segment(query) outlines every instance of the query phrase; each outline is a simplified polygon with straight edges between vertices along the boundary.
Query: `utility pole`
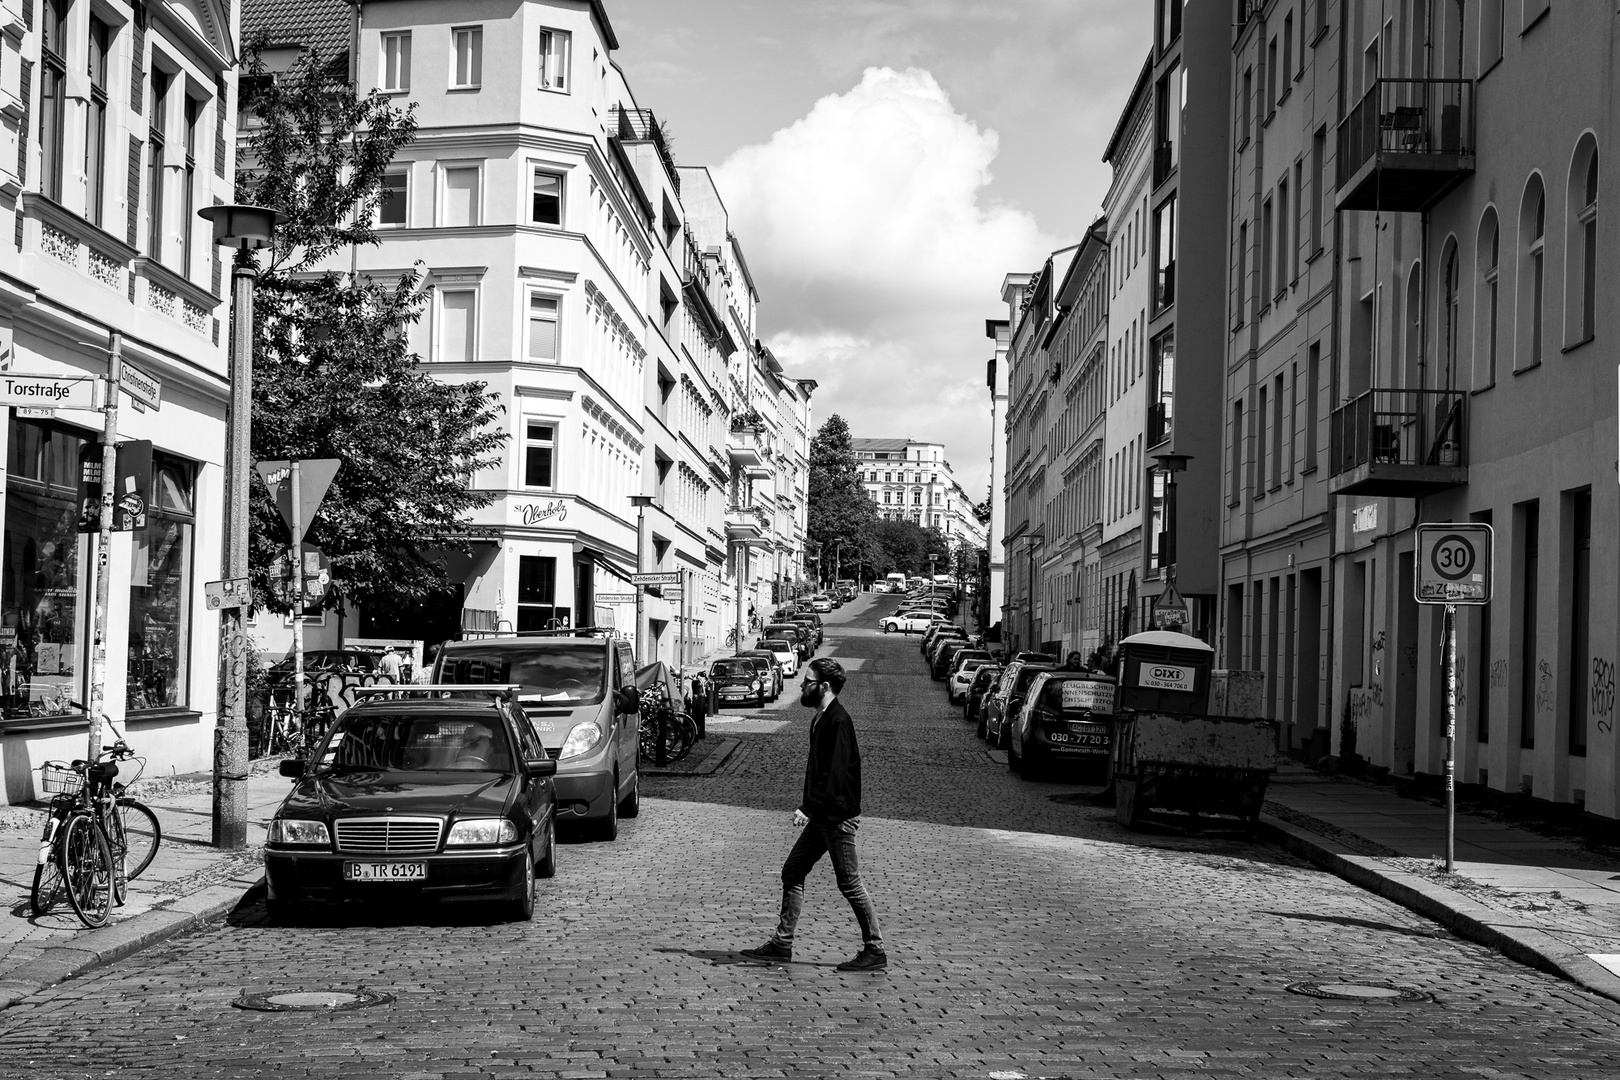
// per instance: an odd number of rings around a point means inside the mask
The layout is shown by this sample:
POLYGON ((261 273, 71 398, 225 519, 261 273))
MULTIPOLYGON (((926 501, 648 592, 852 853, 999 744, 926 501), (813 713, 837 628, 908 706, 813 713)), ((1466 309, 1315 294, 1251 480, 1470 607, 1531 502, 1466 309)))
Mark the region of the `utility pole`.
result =
MULTIPOLYGON (((646 572, 645 560, 648 547, 648 534, 645 512, 647 507, 653 505, 653 497, 649 495, 631 495, 630 500, 637 510, 637 547, 634 570, 638 573, 646 572)), ((650 663, 647 648, 648 629, 645 611, 645 585, 634 585, 635 594, 636 632, 635 656, 638 668, 650 663)))
POLYGON ((300 462, 295 458, 289 462, 289 476, 292 522, 292 542, 289 555, 292 561, 293 604, 292 608, 293 682, 295 707, 302 713, 305 709, 304 640, 303 626, 304 606, 304 568, 302 550, 302 540, 305 524, 302 519, 300 462))
POLYGON ((109 548, 112 534, 117 466, 117 428, 122 359, 122 333, 113 330, 110 337, 108 371, 101 458, 100 508, 95 573, 95 598, 88 710, 87 760, 94 762, 101 751, 102 717, 105 712, 107 651, 106 641, 110 588, 109 548))

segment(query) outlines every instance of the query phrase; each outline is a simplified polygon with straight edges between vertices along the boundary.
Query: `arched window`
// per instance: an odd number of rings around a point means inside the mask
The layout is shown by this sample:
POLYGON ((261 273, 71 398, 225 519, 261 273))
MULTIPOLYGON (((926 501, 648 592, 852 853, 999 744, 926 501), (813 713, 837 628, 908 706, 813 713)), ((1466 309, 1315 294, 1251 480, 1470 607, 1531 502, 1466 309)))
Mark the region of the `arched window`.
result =
POLYGON ((1448 237, 1442 258, 1443 274, 1439 330, 1439 358, 1442 365, 1437 388, 1452 389, 1456 386, 1460 297, 1460 262, 1458 246, 1455 237, 1448 237))
POLYGON ((1588 133, 1578 141, 1569 172, 1565 216, 1565 242, 1566 274, 1564 345, 1569 347, 1591 339, 1595 333, 1595 279, 1597 244, 1598 157, 1596 140, 1588 133))
POLYGON ((1473 388, 1479 390, 1495 385, 1498 348, 1500 232, 1495 208, 1487 208, 1480 222, 1476 251, 1476 267, 1474 313, 1473 388))
POLYGON ((1539 174, 1534 174, 1527 184, 1519 215, 1516 289, 1517 300, 1515 344, 1515 371, 1522 371, 1540 363, 1543 355, 1544 336, 1543 301, 1545 286, 1545 263, 1544 256, 1546 209, 1544 188, 1539 174))
POLYGON ((1406 389, 1422 389, 1422 294, 1423 266, 1421 262, 1414 262, 1408 274, 1405 310, 1406 314, 1405 369, 1403 385, 1406 389))

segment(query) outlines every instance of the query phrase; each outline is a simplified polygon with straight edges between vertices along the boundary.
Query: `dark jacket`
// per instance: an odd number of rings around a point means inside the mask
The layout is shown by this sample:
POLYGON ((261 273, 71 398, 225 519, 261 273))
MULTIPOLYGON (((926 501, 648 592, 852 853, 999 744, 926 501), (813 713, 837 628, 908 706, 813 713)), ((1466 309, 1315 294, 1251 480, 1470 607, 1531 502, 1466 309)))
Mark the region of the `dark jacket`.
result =
POLYGON ((806 768, 803 796, 799 809, 809 817, 832 821, 846 820, 861 815, 861 778, 860 755, 852 720, 840 701, 834 699, 812 725, 810 750, 806 768))

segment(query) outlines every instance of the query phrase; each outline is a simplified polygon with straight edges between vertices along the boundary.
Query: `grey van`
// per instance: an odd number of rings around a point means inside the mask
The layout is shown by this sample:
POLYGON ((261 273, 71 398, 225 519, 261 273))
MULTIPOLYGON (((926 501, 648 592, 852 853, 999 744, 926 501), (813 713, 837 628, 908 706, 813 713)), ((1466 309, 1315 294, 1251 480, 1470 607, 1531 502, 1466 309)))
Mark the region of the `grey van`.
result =
POLYGON ((587 824, 600 839, 617 839, 619 817, 632 818, 639 814, 639 699, 630 644, 601 630, 581 629, 505 634, 445 642, 436 657, 432 681, 438 684, 520 685, 519 701, 549 756, 559 761, 553 785, 558 823, 587 824))

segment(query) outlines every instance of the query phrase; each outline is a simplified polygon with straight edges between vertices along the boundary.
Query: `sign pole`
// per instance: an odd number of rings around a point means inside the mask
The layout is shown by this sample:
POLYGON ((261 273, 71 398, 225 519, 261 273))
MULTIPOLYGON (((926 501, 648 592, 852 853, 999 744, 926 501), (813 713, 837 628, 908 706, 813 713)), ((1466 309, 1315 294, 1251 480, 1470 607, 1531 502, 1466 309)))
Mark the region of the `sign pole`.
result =
POLYGON ((301 500, 301 462, 294 458, 290 463, 291 530, 292 540, 289 556, 293 565, 292 583, 293 589, 292 628, 294 701, 301 712, 304 707, 304 648, 303 625, 304 584, 302 546, 303 526, 301 500))
POLYGON ((109 550, 112 532, 117 468, 117 449, 118 409, 122 354, 122 333, 112 330, 109 351, 107 394, 104 410, 104 424, 101 459, 100 510, 95 568, 95 595, 90 679, 88 689, 88 727, 86 760, 94 762, 101 751, 102 719, 106 707, 107 637, 108 609, 110 601, 110 567, 109 550))
POLYGON ((1455 752, 1457 687, 1456 674, 1456 604, 1445 604, 1444 609, 1443 634, 1446 645, 1445 789, 1446 795, 1446 855, 1445 870, 1448 874, 1454 872, 1455 840, 1455 752))

